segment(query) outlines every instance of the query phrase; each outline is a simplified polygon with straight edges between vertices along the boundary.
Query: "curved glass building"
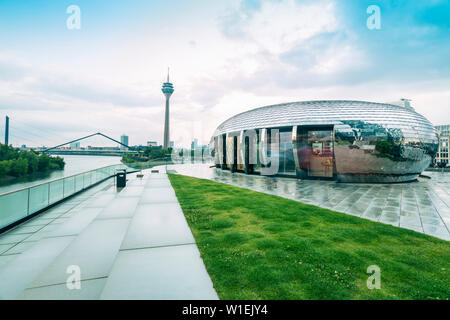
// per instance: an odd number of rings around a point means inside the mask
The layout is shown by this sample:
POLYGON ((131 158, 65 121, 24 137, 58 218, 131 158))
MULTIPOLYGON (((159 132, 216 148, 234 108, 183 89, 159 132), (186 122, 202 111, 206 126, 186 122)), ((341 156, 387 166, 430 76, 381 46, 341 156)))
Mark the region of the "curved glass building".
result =
POLYGON ((214 132, 214 154, 216 167, 251 174, 291 176, 301 178, 326 178, 346 182, 402 182, 416 179, 431 162, 438 148, 438 139, 437 132, 429 121, 410 107, 408 103, 401 105, 356 101, 306 101, 267 106, 241 113, 223 122, 214 132))

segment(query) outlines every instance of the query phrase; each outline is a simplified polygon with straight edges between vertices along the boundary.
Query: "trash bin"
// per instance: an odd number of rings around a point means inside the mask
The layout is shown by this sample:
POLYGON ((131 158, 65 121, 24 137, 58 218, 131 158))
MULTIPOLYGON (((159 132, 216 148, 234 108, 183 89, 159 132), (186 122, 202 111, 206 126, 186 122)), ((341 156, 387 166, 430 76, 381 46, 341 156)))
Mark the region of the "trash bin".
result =
POLYGON ((126 169, 120 169, 122 170, 118 170, 118 172, 116 174, 116 185, 119 189, 120 188, 126 187, 126 169))

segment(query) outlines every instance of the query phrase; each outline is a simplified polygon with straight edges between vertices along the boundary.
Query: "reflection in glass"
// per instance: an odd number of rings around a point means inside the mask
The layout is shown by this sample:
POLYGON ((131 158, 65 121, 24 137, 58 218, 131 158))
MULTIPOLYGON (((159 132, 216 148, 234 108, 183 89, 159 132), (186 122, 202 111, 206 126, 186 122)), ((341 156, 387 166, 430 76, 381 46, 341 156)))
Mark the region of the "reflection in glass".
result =
POLYGON ((334 162, 333 143, 333 133, 332 128, 314 128, 302 127, 299 129, 298 142, 299 140, 298 155, 300 165, 300 169, 303 173, 304 177, 325 177, 329 178, 333 177, 333 166, 334 162))

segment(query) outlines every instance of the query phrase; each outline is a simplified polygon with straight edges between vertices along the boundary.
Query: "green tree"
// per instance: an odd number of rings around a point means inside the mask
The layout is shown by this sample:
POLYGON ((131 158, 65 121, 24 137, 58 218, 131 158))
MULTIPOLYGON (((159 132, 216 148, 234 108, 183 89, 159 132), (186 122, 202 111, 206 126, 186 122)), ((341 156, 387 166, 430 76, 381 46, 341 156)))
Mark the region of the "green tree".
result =
POLYGON ((28 171, 28 163, 27 159, 23 158, 19 158, 19 159, 14 160, 11 167, 10 174, 17 177, 21 176, 27 173, 28 171))
POLYGON ((12 160, 2 160, 4 161, 0 161, 0 178, 4 177, 10 173, 12 164, 12 160))
POLYGON ((32 174, 30 173, 34 173, 38 171, 39 159, 37 154, 33 152, 27 152, 25 151, 20 153, 20 157, 28 160, 28 169, 27 173, 32 174))
POLYGON ((22 151, 18 149, 15 149, 11 146, 0 144, 0 178, 8 175, 21 176, 21 175, 34 173, 40 171, 59 169, 63 169, 65 165, 64 159, 60 157, 51 157, 45 154, 39 155, 34 151, 22 151), (23 169, 24 164, 26 164, 26 170, 23 169))
POLYGON ((44 171, 49 169, 50 165, 50 158, 49 156, 45 154, 41 154, 39 157, 38 167, 39 171, 44 171))
POLYGON ((60 170, 64 169, 65 165, 64 159, 62 157, 56 156, 58 157, 51 157, 51 162, 52 164, 54 169, 60 169, 60 170))

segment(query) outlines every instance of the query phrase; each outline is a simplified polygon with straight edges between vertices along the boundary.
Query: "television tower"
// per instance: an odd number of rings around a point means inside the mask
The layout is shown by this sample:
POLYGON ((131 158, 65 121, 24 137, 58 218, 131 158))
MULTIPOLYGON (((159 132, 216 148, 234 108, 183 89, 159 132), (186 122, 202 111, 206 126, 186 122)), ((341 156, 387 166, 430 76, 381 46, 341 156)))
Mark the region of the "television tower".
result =
POLYGON ((167 81, 168 82, 164 82, 162 86, 162 91, 166 98, 165 110, 165 114, 164 135, 164 139, 163 148, 167 150, 170 146, 170 137, 169 116, 169 101, 171 96, 174 91, 173 85, 170 81, 169 76, 169 70, 168 68, 167 81))
POLYGON ((5 129, 5 145, 8 145, 9 143, 9 118, 10 117, 6 116, 5 129))

